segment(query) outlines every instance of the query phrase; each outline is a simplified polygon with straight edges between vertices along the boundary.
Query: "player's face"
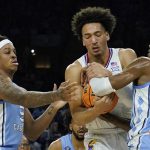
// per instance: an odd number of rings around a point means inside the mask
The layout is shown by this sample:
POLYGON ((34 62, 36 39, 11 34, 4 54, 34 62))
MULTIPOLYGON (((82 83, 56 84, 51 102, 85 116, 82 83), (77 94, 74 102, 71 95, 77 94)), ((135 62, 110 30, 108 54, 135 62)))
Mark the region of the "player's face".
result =
POLYGON ((0 50, 0 69, 7 72, 11 71, 14 72, 17 70, 18 66, 17 58, 15 49, 13 45, 11 44, 7 44, 3 46, 0 50))
POLYGON ((28 141, 26 141, 28 140, 23 138, 20 145, 19 144, 18 150, 30 150, 30 146, 28 141))
POLYGON ((85 46, 87 48, 89 55, 95 56, 99 55, 103 55, 107 48, 107 41, 109 40, 109 36, 108 32, 106 32, 103 26, 99 23, 89 23, 85 24, 82 28, 82 36, 83 46, 85 46))
POLYGON ((83 140, 84 139, 84 135, 87 131, 86 127, 84 126, 80 126, 74 123, 72 123, 71 127, 73 135, 74 135, 77 140, 83 140))

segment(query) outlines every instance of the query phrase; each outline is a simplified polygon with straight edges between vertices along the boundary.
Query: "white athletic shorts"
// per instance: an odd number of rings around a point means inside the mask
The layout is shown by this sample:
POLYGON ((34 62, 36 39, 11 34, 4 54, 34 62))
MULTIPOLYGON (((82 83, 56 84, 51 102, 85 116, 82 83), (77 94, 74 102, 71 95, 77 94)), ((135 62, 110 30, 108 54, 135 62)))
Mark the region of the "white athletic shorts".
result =
POLYGON ((127 142, 126 138, 127 140, 127 133, 125 132, 117 132, 117 129, 116 132, 110 133, 101 133, 103 134, 89 133, 89 132, 85 134, 84 144, 86 149, 87 150, 128 150, 127 142))

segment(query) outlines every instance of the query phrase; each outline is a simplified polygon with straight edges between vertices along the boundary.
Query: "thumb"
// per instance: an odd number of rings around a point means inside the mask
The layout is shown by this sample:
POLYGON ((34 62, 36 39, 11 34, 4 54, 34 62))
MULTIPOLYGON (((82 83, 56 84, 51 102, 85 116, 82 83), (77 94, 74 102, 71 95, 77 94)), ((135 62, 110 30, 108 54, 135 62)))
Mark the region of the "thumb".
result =
POLYGON ((57 90, 57 86, 54 82, 53 91, 56 91, 57 90))

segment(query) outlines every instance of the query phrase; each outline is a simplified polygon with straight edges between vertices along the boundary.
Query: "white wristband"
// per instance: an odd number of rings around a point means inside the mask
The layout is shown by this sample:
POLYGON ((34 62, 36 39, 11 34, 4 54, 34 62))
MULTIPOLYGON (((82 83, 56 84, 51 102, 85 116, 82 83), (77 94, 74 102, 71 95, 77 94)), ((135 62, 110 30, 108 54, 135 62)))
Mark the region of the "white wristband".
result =
POLYGON ((5 45, 9 43, 13 45, 13 43, 9 40, 7 39, 3 39, 5 40, 0 41, 0 48, 1 48, 5 45))
POLYGON ((103 77, 99 78, 92 78, 89 83, 93 91, 96 96, 103 96, 111 93, 116 91, 116 90, 112 88, 111 84, 108 77, 103 77))

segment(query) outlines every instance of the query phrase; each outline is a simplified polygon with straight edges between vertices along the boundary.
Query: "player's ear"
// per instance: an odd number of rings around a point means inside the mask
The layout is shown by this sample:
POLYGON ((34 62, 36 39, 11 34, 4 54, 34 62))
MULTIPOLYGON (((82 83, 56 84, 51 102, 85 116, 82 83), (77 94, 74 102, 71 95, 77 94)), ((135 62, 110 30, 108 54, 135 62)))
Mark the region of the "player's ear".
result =
POLYGON ((106 32, 106 38, 108 42, 110 40, 110 36, 108 32, 106 32))

